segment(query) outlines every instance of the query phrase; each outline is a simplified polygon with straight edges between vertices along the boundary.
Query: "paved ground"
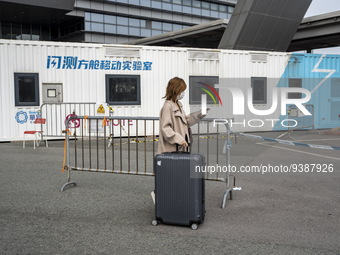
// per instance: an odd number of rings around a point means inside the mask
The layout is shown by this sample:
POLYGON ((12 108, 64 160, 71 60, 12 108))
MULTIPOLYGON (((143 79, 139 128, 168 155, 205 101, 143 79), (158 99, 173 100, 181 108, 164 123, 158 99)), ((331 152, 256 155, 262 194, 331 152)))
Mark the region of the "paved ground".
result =
MULTIPOLYGON (((239 136, 237 144, 233 144, 231 162, 238 168, 244 165, 255 166, 270 164, 274 166, 297 164, 325 164, 325 172, 293 173, 237 173, 237 186, 242 187, 242 191, 234 192, 234 200, 228 200, 226 209, 222 210, 220 206, 224 185, 218 182, 207 182, 206 187, 207 212, 205 221, 196 232, 189 228, 160 225, 154 227, 150 224, 154 214, 150 193, 153 188, 153 177, 77 172, 72 172, 72 178, 79 186, 59 192, 67 177, 66 173, 61 173, 63 154, 63 145, 61 141, 49 142, 49 148, 40 147, 33 151, 30 142, 24 150, 21 143, 0 143, 0 231, 0 254, 246 254, 340 254, 340 185, 340 151, 332 151, 268 143, 239 136), (332 163, 333 171, 328 168, 332 163)), ((296 132, 293 136, 299 141, 308 143, 340 146, 340 135, 310 134, 296 132)), ((264 136, 277 137, 278 133, 260 133, 264 136)))

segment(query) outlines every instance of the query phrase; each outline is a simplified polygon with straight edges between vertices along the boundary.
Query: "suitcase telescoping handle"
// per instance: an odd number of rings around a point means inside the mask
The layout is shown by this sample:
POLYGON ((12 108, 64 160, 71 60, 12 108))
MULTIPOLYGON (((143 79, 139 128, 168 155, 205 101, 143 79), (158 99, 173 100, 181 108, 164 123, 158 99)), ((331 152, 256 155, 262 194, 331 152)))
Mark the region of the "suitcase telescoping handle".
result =
MULTIPOLYGON (((188 146, 186 149, 186 152, 185 153, 190 153, 191 151, 191 146, 188 140, 188 136, 186 134, 185 137, 185 141, 187 142, 188 146), (189 148, 190 146, 190 150, 189 152, 189 148)), ((176 143, 176 152, 172 152, 174 153, 184 153, 182 151, 180 152, 179 149, 179 144, 176 143)))

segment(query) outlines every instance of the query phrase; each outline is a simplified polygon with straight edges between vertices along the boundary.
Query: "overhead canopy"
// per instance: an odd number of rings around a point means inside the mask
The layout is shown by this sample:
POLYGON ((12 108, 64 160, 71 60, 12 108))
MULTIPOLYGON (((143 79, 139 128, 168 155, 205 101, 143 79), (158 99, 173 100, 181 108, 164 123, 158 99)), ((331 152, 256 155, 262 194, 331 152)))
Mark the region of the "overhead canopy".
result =
POLYGON ((73 9, 75 0, 61 0, 57 1, 41 0, 35 0, 29 1, 29 5, 25 4, 29 0, 9 0, 3 1, 0 1, 0 13, 1 21, 20 22, 26 23, 41 24, 46 25, 54 23, 58 23, 62 20, 71 19, 71 16, 64 15, 73 9))
POLYGON ((166 46, 188 47, 207 48, 217 48, 220 42, 222 36, 228 24, 228 19, 219 19, 211 22, 198 25, 175 31, 170 32, 155 36, 139 39, 126 44, 143 45, 166 46))
POLYGON ((286 51, 300 24, 312 0, 238 0, 236 6, 229 23, 224 33, 218 48, 225 49, 256 50, 271 51, 286 51))
POLYGON ((75 0, 50 0, 1 0, 1 2, 7 2, 13 4, 21 4, 26 5, 43 7, 48 8, 59 9, 66 10, 70 11, 74 9, 75 0))
POLYGON ((287 51, 311 50, 314 49, 330 47, 335 47, 340 46, 340 11, 336 11, 331 13, 305 18, 300 25, 287 51))

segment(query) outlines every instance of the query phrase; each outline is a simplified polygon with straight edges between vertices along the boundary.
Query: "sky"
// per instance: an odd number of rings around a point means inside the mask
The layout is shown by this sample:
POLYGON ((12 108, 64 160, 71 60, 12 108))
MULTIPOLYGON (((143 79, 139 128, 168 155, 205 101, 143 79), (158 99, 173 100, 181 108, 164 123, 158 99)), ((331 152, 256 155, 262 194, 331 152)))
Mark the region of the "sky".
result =
MULTIPOLYGON (((306 13, 305 17, 308 17, 323 14, 340 10, 340 0, 313 0, 309 8, 306 13)), ((340 47, 335 47, 337 48, 330 48, 314 50, 313 52, 315 53, 336 54, 340 54, 340 47)))
POLYGON ((340 10, 340 1, 338 0, 313 0, 305 16, 306 17, 308 17, 317 15, 331 12, 338 11, 340 10))

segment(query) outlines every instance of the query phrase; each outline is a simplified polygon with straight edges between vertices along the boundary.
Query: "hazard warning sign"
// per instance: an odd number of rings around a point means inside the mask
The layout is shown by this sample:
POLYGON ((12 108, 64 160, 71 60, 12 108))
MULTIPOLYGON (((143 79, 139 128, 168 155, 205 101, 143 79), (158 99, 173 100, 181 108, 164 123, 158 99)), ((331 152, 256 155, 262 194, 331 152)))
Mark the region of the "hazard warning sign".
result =
POLYGON ((97 110, 97 113, 101 114, 105 114, 105 109, 101 103, 97 110))

